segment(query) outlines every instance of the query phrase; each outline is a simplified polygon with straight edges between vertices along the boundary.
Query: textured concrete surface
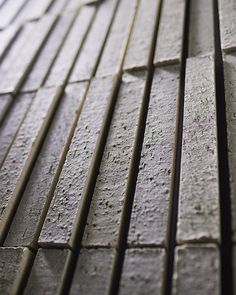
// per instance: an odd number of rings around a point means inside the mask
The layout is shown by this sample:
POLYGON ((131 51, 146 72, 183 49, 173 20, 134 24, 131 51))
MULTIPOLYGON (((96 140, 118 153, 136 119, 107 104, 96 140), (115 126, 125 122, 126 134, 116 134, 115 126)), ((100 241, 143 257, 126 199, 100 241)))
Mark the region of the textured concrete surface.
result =
POLYGON ((2 122, 4 117, 6 114, 13 99, 11 95, 4 95, 0 96, 0 123, 2 122))
POLYGON ((219 280, 220 282, 220 276, 219 251, 217 247, 218 246, 210 245, 194 246, 190 245, 181 246, 176 248, 175 267, 173 289, 172 295, 177 295, 187 294, 192 295, 198 295, 213 294, 217 295, 221 294, 219 280))

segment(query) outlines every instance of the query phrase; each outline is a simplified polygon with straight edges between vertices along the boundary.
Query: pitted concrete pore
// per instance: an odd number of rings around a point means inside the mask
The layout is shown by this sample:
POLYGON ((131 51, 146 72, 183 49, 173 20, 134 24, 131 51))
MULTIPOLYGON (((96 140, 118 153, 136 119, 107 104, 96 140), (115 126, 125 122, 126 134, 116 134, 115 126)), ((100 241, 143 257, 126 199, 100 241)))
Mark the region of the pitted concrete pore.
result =
MULTIPOLYGON (((12 143, 23 120, 28 110, 33 99, 34 94, 30 93, 32 94, 27 94, 19 95, 14 101, 11 108, 10 108, 9 112, 1 126, 0 133, 0 166, 1 166, 6 156, 11 144, 12 143)), ((12 102, 12 100, 11 96, 5 96, 8 97, 12 102)))
POLYGON ((112 18, 117 4, 117 0, 110 0, 105 2, 99 6, 94 21, 79 55, 72 73, 70 77, 70 82, 89 80, 93 75, 95 71, 97 64, 99 58, 101 53, 112 18))
POLYGON ((97 77, 113 75, 119 72, 124 56, 123 56, 125 49, 127 45, 128 37, 130 33, 131 27, 135 13, 136 8, 137 4, 137 0, 121 0, 112 25, 101 59, 98 68, 96 75, 97 77))
POLYGON ((202 295, 209 294, 220 295, 220 256, 218 248, 216 245, 201 245, 187 245, 181 246, 176 248, 175 255, 175 261, 173 281, 173 286, 172 295, 180 295, 184 294, 193 295, 202 295))
POLYGON ((39 233, 40 225, 39 223, 43 221, 42 218, 43 210, 45 210, 51 197, 51 191, 52 187, 55 183, 55 176, 60 169, 60 164, 65 152, 65 147, 70 136, 71 130, 77 119, 78 114, 85 91, 88 83, 81 83, 67 86, 65 93, 54 117, 35 165, 17 210, 10 228, 4 245, 19 246, 34 246, 37 241, 39 233))
POLYGON ((88 295, 107 294, 109 284, 111 275, 113 260, 116 252, 112 249, 99 249, 82 249, 80 252, 70 291, 69 295, 78 295, 76 294, 84 295, 88 295))
POLYGON ((183 127, 183 135, 182 156, 180 182, 179 205, 177 231, 177 243, 192 242, 220 242, 219 192, 217 144, 216 116, 215 93, 214 70, 214 60, 210 57, 203 58, 191 58, 187 60, 186 75, 184 116, 183 127))
POLYGON ((59 288, 62 281, 62 276, 64 269, 66 258, 70 250, 48 249, 39 249, 29 276, 24 294, 32 295, 32 294, 36 295, 51 294, 56 294, 59 288))
POLYGON ((116 106, 110 128, 100 168, 100 172, 98 176, 92 200, 82 243, 85 246, 116 246, 118 237, 120 223, 129 171, 133 148, 139 114, 144 93, 146 73, 142 73, 131 75, 128 74, 124 76, 118 96, 116 106))
POLYGON ((142 0, 139 5, 137 15, 135 19, 134 26, 133 30, 131 34, 131 38, 129 43, 124 65, 124 69, 127 70, 138 68, 145 68, 147 69, 152 48, 155 29, 156 20, 158 16, 160 7, 160 0, 154 1, 150 1, 142 0))
POLYGON ((164 245, 167 238, 169 208, 170 206, 170 198, 172 171, 172 165, 175 148, 174 144, 175 138, 177 104, 179 91, 179 80, 180 70, 178 66, 166 66, 155 70, 152 87, 145 132, 138 177, 136 187, 128 237, 128 243, 131 245, 164 245))
POLYGON ((230 51, 235 51, 236 49, 236 25, 235 21, 236 9, 236 3, 235 1, 231 1, 219 0, 219 7, 220 23, 221 43, 222 48, 225 52, 230 51))
POLYGON ((165 0, 163 5, 159 27, 158 31, 156 49, 154 61, 155 64, 168 64, 179 63, 181 60, 184 26, 185 10, 186 0, 165 0))
POLYGON ((147 295, 154 294, 161 295, 163 290, 164 278, 165 267, 166 253, 164 249, 149 249, 132 249, 126 250, 125 258, 123 267, 122 272, 119 295, 133 294, 140 295, 147 295))
POLYGON ((227 124, 227 129, 228 149, 229 167, 230 177, 231 203, 232 225, 232 237, 234 242, 236 242, 236 168, 235 164, 236 158, 236 116, 235 118, 236 110, 236 54, 234 53, 224 55, 224 67, 225 89, 226 112, 227 124))
POLYGON ((57 245, 72 246, 70 241, 72 233, 74 229, 74 224, 86 184, 89 171, 92 167, 94 151, 101 131, 107 108, 109 103, 113 85, 113 81, 111 77, 107 78, 93 79, 89 90, 88 95, 77 125, 71 145, 56 188, 55 193, 44 224, 39 240, 39 244, 53 246, 57 245))
POLYGON ((53 89, 43 89, 39 90, 21 127, 15 139, 0 171, 0 180, 1 184, 0 191, 0 196, 1 200, 0 207, 0 222, 1 234, 10 214, 15 202, 18 198, 23 184, 35 157, 38 149, 54 111, 60 97, 61 89, 51 88, 53 89))

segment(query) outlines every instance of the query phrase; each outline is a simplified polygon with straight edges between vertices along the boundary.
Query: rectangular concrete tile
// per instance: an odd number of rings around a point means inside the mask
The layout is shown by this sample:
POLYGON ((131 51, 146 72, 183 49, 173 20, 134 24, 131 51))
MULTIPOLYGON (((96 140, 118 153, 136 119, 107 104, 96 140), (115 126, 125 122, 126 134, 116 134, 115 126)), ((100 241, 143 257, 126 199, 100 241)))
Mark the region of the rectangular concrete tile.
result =
POLYGON ((134 75, 126 75, 123 79, 116 106, 111 124, 109 133, 95 189, 93 197, 82 243, 85 246, 115 246, 117 242, 122 209, 124 201, 127 182, 135 136, 140 109, 142 100, 144 95, 145 79, 145 72, 134 75))
POLYGON ((61 245, 65 247, 69 246, 73 246, 70 241, 73 229, 74 222, 79 208, 81 199, 83 196, 83 191, 86 190, 86 184, 91 166, 94 161, 93 156, 106 113, 113 85, 112 78, 103 79, 95 79, 91 83, 87 98, 78 122, 71 145, 56 188, 52 202, 50 207, 38 242, 43 246, 49 245, 52 246, 56 246, 61 245))
POLYGON ((57 177, 62 165, 61 160, 64 158, 65 148, 68 144, 67 142, 71 136, 70 132, 72 128, 76 123, 81 106, 82 100, 85 93, 86 83, 72 84, 66 88, 65 93, 54 117, 37 160, 25 190, 9 231, 5 244, 6 245, 22 246, 22 245, 35 247, 44 219, 44 212, 48 205, 49 206, 51 197, 53 193, 52 189, 56 182, 55 177, 57 177))
POLYGON ((187 60, 185 94, 184 118, 183 127, 183 138, 181 168, 180 183, 179 204, 177 238, 177 242, 182 243, 187 241, 196 242, 202 241, 207 242, 220 241, 220 230, 218 174, 217 137, 216 114, 214 75, 214 62, 212 58, 208 57, 203 58, 191 58, 187 60))
POLYGON ((213 0, 196 0, 191 2, 190 22, 189 39, 189 57, 199 56, 213 55, 214 51, 214 34, 213 11, 213 0))
POLYGON ((221 46, 224 51, 232 51, 236 49, 236 24, 235 20, 236 8, 236 2, 232 0, 219 0, 219 8, 220 22, 221 46))
POLYGON ((124 66, 125 70, 129 69, 142 68, 147 68, 150 56, 150 52, 152 45, 155 31, 155 27, 156 21, 159 13, 160 5, 160 0, 155 1, 151 1, 141 0, 140 5, 139 3, 138 11, 137 15, 135 19, 134 27, 129 44, 128 49, 125 60, 124 66))
POLYGON ((26 43, 20 52, 18 52, 18 57, 10 67, 2 72, 0 74, 4 76, 4 79, 0 80, 0 93, 12 93, 12 92, 16 93, 19 89, 24 81, 31 67, 31 66, 40 50, 50 31, 55 21, 55 17, 49 16, 42 18, 37 24, 36 22, 35 27, 32 33, 31 39, 26 43))
POLYGON ((0 31, 0 60, 1 60, 3 56, 8 50, 8 49, 12 43, 16 40, 20 30, 20 27, 18 26, 12 25, 2 31, 0 31))
POLYGON ((131 0, 129 1, 125 0, 121 0, 113 23, 102 55, 96 75, 97 76, 105 76, 118 73, 120 69, 122 62, 125 49, 127 45, 128 38, 135 13, 137 5, 137 0, 131 0))
POLYGON ((27 263, 27 259, 30 257, 31 253, 27 248, 8 248, 4 247, 6 248, 0 248, 0 271, 1 275, 0 282, 0 288, 1 294, 19 294, 19 289, 22 278, 23 278, 27 263))
POLYGON ((66 260, 67 255, 69 252, 69 250, 49 249, 39 249, 32 268, 27 284, 24 294, 35 295, 56 294, 61 282, 62 278, 63 271, 66 260))
POLYGON ((0 29, 2 29, 4 28, 12 22, 17 14, 23 6, 26 1, 27 0, 8 0, 3 6, 0 10, 0 29))
POLYGON ((60 49, 68 33, 74 19, 75 15, 74 13, 69 13, 61 16, 61 17, 53 30, 50 35, 46 43, 38 57, 34 65, 27 78, 23 87, 22 86, 22 91, 28 91, 37 90, 43 83, 46 76, 50 70, 50 68, 53 64, 54 60, 55 60, 60 49))
POLYGON ((70 78, 70 82, 80 81, 85 80, 89 80, 93 75, 95 71, 97 63, 103 47, 105 40, 114 12, 114 10, 117 4, 117 0, 109 0, 102 3, 98 9, 95 19, 93 23, 90 31, 78 58, 70 78))
POLYGON ((179 63, 181 59, 182 46, 183 40, 184 20, 185 14, 185 10, 186 0, 164 0, 163 4, 160 22, 158 31, 156 49, 154 61, 155 64, 168 63, 179 63))
POLYGON ((203 245, 200 244, 196 245, 186 245, 178 247, 175 252, 175 261, 173 282, 173 286, 172 295, 181 295, 185 294, 192 295, 204 295, 209 294, 220 295, 220 254, 217 246, 213 245, 203 245))
POLYGON ((174 146, 176 123, 176 119, 177 105, 179 90, 178 91, 180 70, 178 66, 168 66, 155 69, 152 87, 146 127, 136 188, 129 230, 128 243, 132 245, 164 245, 167 239, 168 221, 168 212, 170 204, 170 196, 172 172, 172 165, 175 147, 174 146))
POLYGON ((61 94, 61 89, 51 88, 53 89, 41 89, 37 94, 23 123, 18 133, 3 165, 0 171, 0 180, 1 184, 0 191, 0 197, 1 201, 0 208, 0 240, 2 240, 8 223, 11 217, 12 212, 18 201, 21 195, 21 191, 28 176, 31 167, 38 153, 38 150, 48 128, 61 94))
POLYGON ((85 7, 81 9, 81 10, 66 40, 55 62, 45 83, 46 86, 63 85, 68 78, 68 74, 69 75, 76 57, 81 48, 83 44, 83 41, 89 28, 91 22, 95 11, 94 7, 85 7))
POLYGON ((225 89, 226 112, 227 122, 227 128, 228 150, 229 165, 230 179, 231 200, 232 216, 232 237, 234 242, 236 242, 236 173, 235 169, 236 165, 236 122, 235 118, 236 108, 236 54, 227 54, 224 58, 224 67, 225 89))
POLYGON ((122 271, 120 286, 119 295, 134 294, 139 295, 148 295, 152 294, 161 295, 162 293, 164 280, 165 264, 166 254, 164 249, 128 249, 126 251, 124 263, 122 271))
POLYGON ((2 121, 6 114, 13 99, 12 96, 8 95, 4 95, 0 96, 0 125, 2 121))
POLYGON ((82 249, 80 252, 79 257, 74 275, 73 280, 69 294, 72 295, 80 294, 81 295, 98 295, 107 294, 108 287, 111 274, 113 258, 114 258, 114 250, 110 249, 82 249))
MULTIPOLYGON (((0 167, 1 167, 12 143, 28 110, 30 106, 34 96, 34 94, 23 94, 25 95, 20 95, 14 99, 14 101, 0 129, 0 167)), ((7 97, 11 98, 10 96, 7 97)))

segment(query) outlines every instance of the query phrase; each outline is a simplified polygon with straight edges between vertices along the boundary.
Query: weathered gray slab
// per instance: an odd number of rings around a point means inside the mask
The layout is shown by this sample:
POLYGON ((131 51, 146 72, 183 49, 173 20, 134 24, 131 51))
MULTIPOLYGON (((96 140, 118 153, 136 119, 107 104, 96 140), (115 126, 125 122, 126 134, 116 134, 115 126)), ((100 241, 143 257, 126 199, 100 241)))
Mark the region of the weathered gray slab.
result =
POLYGON ((232 213, 232 237, 234 242, 236 242, 236 173, 235 169, 236 165, 236 122, 235 116, 236 108, 236 54, 228 54, 224 57, 224 61, 225 95, 226 107, 227 127, 228 149, 229 166, 230 178, 231 203, 232 213))
POLYGON ((126 251, 124 263, 122 271, 122 275, 120 285, 119 295, 134 294, 139 295, 148 295, 152 294, 161 295, 163 288, 163 283, 165 268, 165 264, 166 254, 164 249, 131 249, 126 251))
POLYGON ((17 57, 11 65, 11 66, 2 72, 0 70, 0 74, 5 78, 0 80, 0 93, 17 93, 30 69, 33 62, 40 50, 50 31, 52 26, 55 21, 55 16, 47 16, 43 18, 36 24, 35 23, 35 27, 32 33, 31 40, 24 44, 22 48, 17 57))
POLYGON ((64 156, 65 148, 68 144, 67 142, 71 137, 70 132, 77 119, 87 84, 85 83, 81 83, 68 86, 63 97, 52 122, 37 160, 28 182, 17 211, 15 215, 6 240, 5 245, 24 246, 35 246, 37 241, 44 217, 44 211, 49 206, 52 193, 53 193, 52 188, 55 183, 55 178, 60 170, 61 164, 61 160, 64 156))
POLYGON ((125 49, 127 45, 128 38, 130 31, 132 22, 134 17, 135 11, 137 4, 137 0, 131 0, 129 1, 125 0, 121 0, 110 32, 100 61, 96 76, 105 76, 113 74, 113 75, 119 72, 124 57, 125 49))
MULTIPOLYGON (((0 168, 2 164, 13 141, 28 110, 33 99, 34 94, 24 94, 26 95, 21 95, 16 98, 15 99, 7 116, 2 124, 1 128, 0 129, 0 168)), ((11 98, 10 96, 6 96, 6 97, 11 98)))
POLYGON ((189 57, 213 55, 214 51, 214 34, 213 11, 213 0, 197 0, 191 2, 190 22, 189 43, 189 57))
POLYGON ((8 95, 4 95, 0 96, 0 125, 2 121, 5 116, 6 113, 9 108, 10 105, 13 99, 12 96, 8 95))
POLYGON ((51 33, 46 43, 38 57, 31 71, 30 72, 24 85, 22 88, 22 91, 31 91, 36 90, 43 84, 44 80, 52 65, 57 56, 58 52, 63 44, 63 43, 66 38, 73 21, 75 14, 73 13, 63 14, 56 25, 54 29, 51 33))
POLYGON ((134 142, 138 118, 141 104, 144 93, 145 79, 145 72, 135 76, 127 75, 123 79, 112 121, 99 173, 93 197, 82 243, 85 246, 115 246, 117 242, 119 227, 124 200, 126 187, 134 142))
POLYGON ((104 2, 98 9, 96 16, 91 29, 86 40, 79 56, 76 62, 72 73, 70 78, 70 82, 80 81, 85 80, 89 80, 93 75, 95 71, 98 60, 101 53, 102 48, 104 44, 105 40, 114 12, 114 10, 117 4, 117 0, 110 0, 104 2))
POLYGON ((75 59, 83 44, 83 41, 87 32, 93 16, 95 11, 94 7, 85 7, 81 9, 81 10, 77 18, 74 23, 72 28, 60 52, 57 57, 55 62, 45 83, 46 87, 47 86, 63 85, 68 78, 68 76, 73 65, 75 59))
POLYGON ((135 193, 128 238, 128 243, 132 245, 164 245, 167 239, 169 206, 170 206, 170 197, 173 159, 175 149, 174 145, 176 125, 176 117, 178 96, 179 92, 178 88, 179 84, 179 66, 166 66, 155 70, 152 87, 149 107, 141 159, 135 193))
POLYGON ((232 0, 219 0, 219 6, 220 24, 221 42, 221 46, 224 51, 234 51, 236 48, 236 24, 235 20, 236 10, 236 2, 232 0))
POLYGON ((23 123, 15 139, 0 171, 0 180, 1 184, 0 191, 0 197, 1 201, 0 206, 0 240, 3 238, 6 225, 11 217, 12 211, 20 196, 20 193, 34 160, 37 155, 41 142, 44 137, 51 119, 59 100, 61 92, 61 89, 41 89, 37 94, 23 123))
POLYGON ((160 0, 154 1, 141 0, 138 8, 138 12, 134 24, 134 28, 132 32, 124 64, 124 69, 147 68, 150 57, 150 53, 152 46, 155 29, 155 25, 159 12, 160 4, 160 0))
POLYGON ((0 31, 0 60, 1 60, 3 56, 8 50, 9 45, 16 39, 19 32, 20 28, 19 26, 11 25, 6 29, 2 31, 0 31))
POLYGON ((114 250, 110 249, 81 249, 80 253, 73 279, 69 295, 79 294, 82 295, 88 294, 93 295, 107 294, 108 287, 111 274, 113 258, 114 256, 114 250))
POLYGON ((181 56, 183 39, 184 21, 186 0, 165 0, 163 3, 162 12, 158 31, 156 49, 154 61, 155 64, 162 64, 169 63, 167 64, 175 63, 179 63, 181 59, 181 56))
POLYGON ((2 29, 4 28, 12 22, 17 14, 23 6, 25 2, 25 0, 8 0, 3 6, 0 10, 0 29, 2 29))
POLYGON ((192 295, 204 295, 209 294, 220 295, 220 255, 217 246, 213 245, 203 245, 199 244, 197 245, 186 245, 178 247, 175 252, 175 265, 173 281, 173 295, 181 295, 185 294, 192 295))
POLYGON ((187 60, 185 94, 184 118, 183 127, 183 138, 181 168, 179 202, 177 240, 180 244, 187 241, 196 242, 203 241, 205 242, 220 241, 219 191, 217 144, 216 113, 214 71, 214 62, 213 58, 207 57, 202 58, 191 58, 187 60))
POLYGON ((24 294, 35 295, 56 294, 61 282, 62 278, 63 271, 66 260, 67 255, 69 252, 69 250, 49 249, 39 249, 32 268, 27 284, 24 294))
POLYGON ((0 271, 1 275, 0 282, 0 288, 1 294, 5 295, 6 294, 19 294, 19 289, 22 279, 24 275, 24 271, 26 270, 27 260, 31 254, 30 255, 30 251, 26 248, 2 248, 4 247, 0 248, 0 271))
POLYGON ((93 156, 106 113, 107 106, 109 101, 113 85, 111 77, 104 79, 96 79, 92 81, 87 98, 78 122, 71 145, 56 188, 52 202, 50 207, 39 239, 39 243, 44 246, 46 245, 55 246, 61 245, 66 246, 73 246, 70 240, 73 232, 73 226, 80 204, 84 189, 86 189, 86 184, 89 172, 94 161, 93 156))

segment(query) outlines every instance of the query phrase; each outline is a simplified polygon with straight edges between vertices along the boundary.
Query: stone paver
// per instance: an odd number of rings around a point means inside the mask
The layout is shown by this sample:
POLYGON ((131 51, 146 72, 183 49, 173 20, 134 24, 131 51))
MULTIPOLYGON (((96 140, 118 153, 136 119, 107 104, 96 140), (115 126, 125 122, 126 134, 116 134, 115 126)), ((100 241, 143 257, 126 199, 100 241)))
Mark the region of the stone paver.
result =
POLYGON ((191 58, 187 60, 186 75, 184 116, 183 129, 182 159, 180 181, 179 204, 177 240, 180 243, 189 241, 194 242, 211 242, 220 240, 219 201, 218 176, 217 136, 216 123, 216 108, 215 97, 214 74, 214 62, 212 58, 208 57, 202 58, 191 58))
POLYGON ((125 258, 123 267, 119 293, 119 295, 133 294, 140 295, 147 295, 152 294, 161 295, 163 288, 163 283, 165 268, 165 249, 130 249, 126 251, 125 258))
POLYGON ((179 92, 178 88, 179 84, 179 66, 168 66, 155 69, 153 81, 145 133, 140 165, 130 224, 128 243, 131 245, 163 245, 166 243, 168 226, 168 214, 170 203, 171 180, 172 174, 172 165, 175 147, 174 146, 176 123, 176 117, 178 96, 179 92))

